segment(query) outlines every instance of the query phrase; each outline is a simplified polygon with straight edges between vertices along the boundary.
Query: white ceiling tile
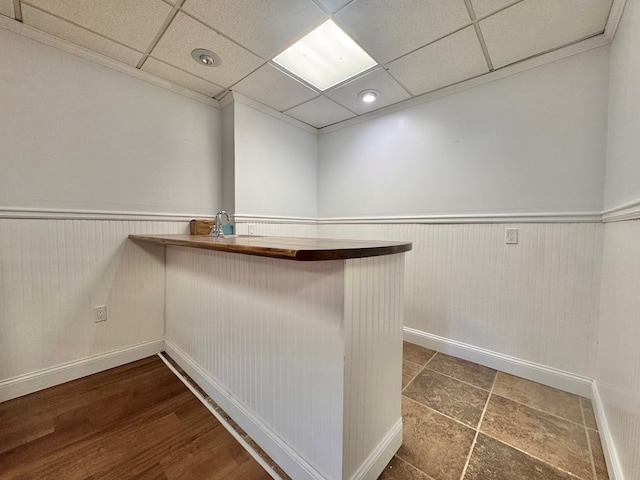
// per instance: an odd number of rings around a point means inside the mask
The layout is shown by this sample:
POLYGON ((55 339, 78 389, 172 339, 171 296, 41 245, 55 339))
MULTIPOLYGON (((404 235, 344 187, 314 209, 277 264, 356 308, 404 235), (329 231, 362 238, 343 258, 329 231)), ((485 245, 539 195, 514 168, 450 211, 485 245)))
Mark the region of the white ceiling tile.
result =
POLYGON ((15 17, 13 5, 13 0, 0 0, 0 14, 8 17, 13 18, 15 17))
POLYGON ((152 56, 223 87, 227 88, 241 79, 260 66, 263 62, 260 58, 183 13, 178 13, 152 52, 152 56), (197 48, 209 49, 221 57, 221 65, 214 67, 208 67, 195 62, 191 55, 191 51, 197 48))
POLYGON ((489 72, 479 41, 473 27, 468 27, 460 31, 393 62, 388 65, 390 73, 405 87, 416 96, 489 72))
POLYGON ((148 58, 145 62, 141 69, 162 78, 183 86, 210 97, 214 97, 221 93, 224 89, 217 85, 190 74, 172 66, 152 58, 148 58))
POLYGON ((232 89, 263 104, 271 107, 279 111, 286 110, 294 106, 307 101, 317 96, 317 92, 289 76, 270 64, 266 64, 232 87, 232 89))
POLYGON ((334 13, 336 12, 350 2, 352 0, 316 0, 316 2, 329 12, 334 13))
POLYGON ((313 28, 328 19, 327 15, 316 5, 310 0, 248 0, 238 1, 218 0, 187 0, 183 7, 185 11, 192 14, 213 28, 255 53, 268 60, 291 44, 313 28))
POLYGON ((171 10, 171 6, 160 0, 107 0, 29 0, 29 4, 112 39, 137 50, 145 51, 153 40, 171 10))
POLYGON ((377 0, 355 0, 336 14, 336 18, 352 37, 379 62, 386 63, 458 29, 469 23, 470 18, 463 0, 405 0, 399 1, 377 0))
POLYGON ((495 67, 500 67, 543 52, 559 47, 604 30, 611 6, 611 0, 526 0, 481 21, 480 25, 490 56, 495 67))
POLYGON ((496 11, 509 5, 517 2, 519 0, 471 0, 472 7, 475 13, 478 18, 488 14, 496 11))
POLYGON ((332 101, 324 96, 321 96, 306 103, 293 108, 285 112, 287 114, 301 121, 317 128, 321 128, 354 117, 353 113, 332 101))
POLYGON ((23 23, 42 31, 46 32, 80 46, 135 67, 143 54, 120 44, 39 10, 22 3, 22 11, 23 23))
POLYGON ((343 106, 359 114, 364 114, 410 98, 410 96, 402 86, 396 82, 383 68, 379 68, 357 79, 327 93, 327 96, 343 106), (375 102, 369 103, 363 102, 359 97, 359 93, 370 88, 381 92, 375 102))

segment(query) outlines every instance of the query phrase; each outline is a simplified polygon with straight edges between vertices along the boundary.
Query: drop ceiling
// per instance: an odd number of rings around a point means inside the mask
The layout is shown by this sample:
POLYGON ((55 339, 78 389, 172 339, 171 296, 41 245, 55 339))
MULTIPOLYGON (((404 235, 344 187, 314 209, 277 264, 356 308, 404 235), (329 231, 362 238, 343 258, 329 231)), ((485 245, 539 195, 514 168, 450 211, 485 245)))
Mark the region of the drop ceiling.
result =
POLYGON ((234 91, 316 128, 330 125, 498 70, 531 57, 569 45, 603 33, 614 0, 100 0, 0 0, 0 14, 21 20, 25 24, 217 100, 234 91), (323 92, 285 72, 272 61, 274 57, 328 19, 332 19, 377 62, 376 66, 351 79, 323 92), (209 67, 196 63, 189 53, 198 47, 214 51, 222 59, 219 66, 209 67), (381 93, 372 105, 361 102, 357 94, 369 88, 381 93))

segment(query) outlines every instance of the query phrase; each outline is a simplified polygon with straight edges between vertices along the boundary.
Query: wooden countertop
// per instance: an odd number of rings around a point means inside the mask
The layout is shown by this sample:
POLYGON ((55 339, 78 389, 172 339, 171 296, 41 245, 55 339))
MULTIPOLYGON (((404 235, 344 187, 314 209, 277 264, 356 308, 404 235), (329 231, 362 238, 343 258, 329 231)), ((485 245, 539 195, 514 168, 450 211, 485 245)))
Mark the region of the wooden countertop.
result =
POLYGON ((413 244, 404 242, 372 241, 291 237, 239 236, 232 236, 220 238, 198 235, 176 234, 174 235, 130 235, 129 238, 135 241, 149 242, 162 244, 204 249, 234 253, 302 261, 334 260, 386 255, 400 253, 411 250, 413 244))

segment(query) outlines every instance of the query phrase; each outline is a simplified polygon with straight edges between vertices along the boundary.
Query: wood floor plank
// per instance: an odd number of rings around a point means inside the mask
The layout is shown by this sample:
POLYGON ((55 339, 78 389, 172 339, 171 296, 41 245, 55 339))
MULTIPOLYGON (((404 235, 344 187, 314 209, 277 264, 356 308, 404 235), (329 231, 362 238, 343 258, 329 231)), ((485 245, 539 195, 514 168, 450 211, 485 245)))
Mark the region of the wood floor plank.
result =
POLYGON ((157 357, 146 359, 0 404, 0 479, 41 478, 82 479, 132 478, 173 480, 198 478, 252 480, 268 480, 269 475, 157 357))

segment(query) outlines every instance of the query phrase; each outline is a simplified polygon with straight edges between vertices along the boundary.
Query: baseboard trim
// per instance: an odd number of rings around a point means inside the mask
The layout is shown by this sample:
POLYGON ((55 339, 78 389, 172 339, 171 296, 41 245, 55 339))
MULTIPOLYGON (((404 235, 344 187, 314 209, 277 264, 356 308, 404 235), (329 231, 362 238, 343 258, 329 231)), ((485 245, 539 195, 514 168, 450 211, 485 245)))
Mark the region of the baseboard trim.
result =
POLYGON ((591 398, 591 391, 592 379, 524 360, 514 357, 435 335, 408 327, 404 327, 404 340, 422 346, 514 375, 578 395, 591 398))
POLYGON ((151 341, 101 354, 95 355, 82 359, 8 379, 0 382, 0 402, 5 401, 96 373, 157 354, 163 350, 164 342, 163 338, 151 341))
POLYGON ((374 480, 378 478, 391 460, 402 444, 403 426, 401 417, 391 428, 385 436, 380 442, 372 451, 355 473, 351 476, 351 480, 374 480))
POLYGON ((591 396, 594 408, 598 429, 602 444, 609 477, 612 480, 624 480, 624 476, 614 443, 605 412, 604 406, 598 389, 597 382, 593 381, 591 396))
POLYGON ((267 426, 213 379, 192 359, 183 351, 169 340, 165 339, 165 350, 171 357, 256 443, 292 478, 299 480, 323 480, 324 476, 293 450, 267 426))

